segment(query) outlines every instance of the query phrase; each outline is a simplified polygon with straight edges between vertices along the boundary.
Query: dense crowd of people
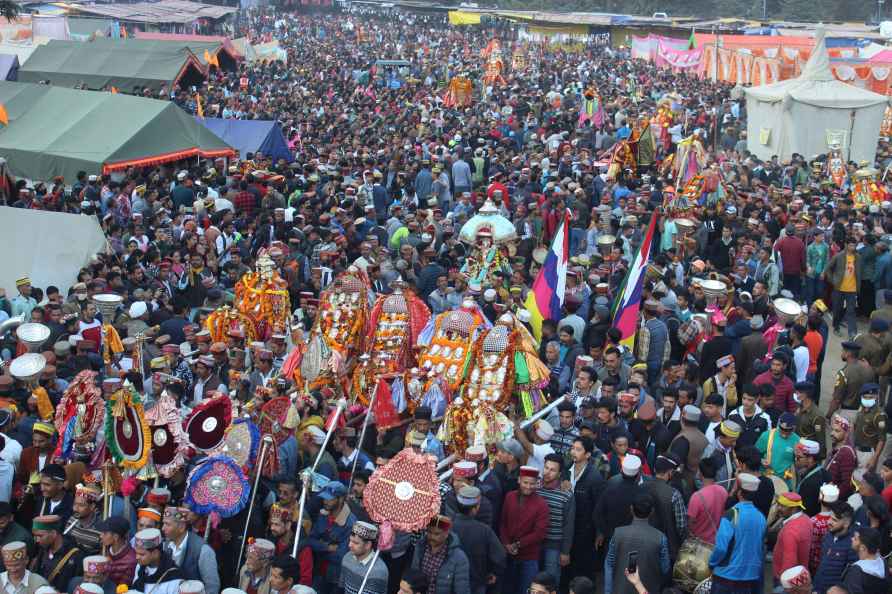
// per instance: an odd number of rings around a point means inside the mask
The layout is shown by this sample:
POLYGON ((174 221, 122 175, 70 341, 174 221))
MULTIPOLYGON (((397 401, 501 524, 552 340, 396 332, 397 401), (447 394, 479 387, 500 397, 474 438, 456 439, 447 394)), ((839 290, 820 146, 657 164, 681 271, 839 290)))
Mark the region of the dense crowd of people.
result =
MULTIPOLYGON (((278 40, 289 61, 242 63, 235 72, 214 70, 203 88, 171 90, 170 98, 188 111, 229 118, 278 120, 286 134, 294 159, 273 161, 259 153, 237 161, 178 164, 16 186, 10 205, 96 216, 109 240, 67 291, 22 279, 0 295, 0 322, 18 316, 51 329, 38 386, 0 374, 0 587, 7 593, 357 594, 517 594, 662 592, 872 594, 892 589, 885 556, 892 552, 892 474, 886 406, 892 363, 892 202, 855 203, 850 181, 832 181, 826 155, 760 160, 747 150, 745 104, 730 86, 663 69, 594 43, 553 44, 522 39, 518 27, 498 22, 472 28, 452 28, 443 17, 372 9, 307 15, 266 9, 243 12, 240 31, 254 41, 278 40), (283 365, 307 341, 320 313, 320 296, 349 268, 367 275, 370 298, 410 289, 437 315, 472 303, 493 324, 507 312, 530 328, 526 303, 537 269, 568 212, 570 261, 561 314, 543 322, 536 352, 550 375, 541 390, 557 407, 532 423, 512 413, 513 435, 487 447, 438 440, 439 415, 420 405, 389 427, 363 426, 364 407, 351 407, 329 441, 325 423, 339 398, 356 399, 349 389, 298 390, 283 365), (151 409, 167 394, 183 419, 207 400, 225 394, 239 414, 253 419, 272 397, 291 396, 299 416, 275 424, 278 473, 248 467, 253 505, 219 523, 187 505, 187 476, 206 456, 193 447, 180 467, 163 478, 115 476, 102 457, 104 432, 94 430, 95 444, 75 440, 59 422, 65 394, 87 372, 107 399, 128 382, 151 409), (451 474, 441 482, 442 507, 423 529, 387 536, 362 495, 376 471, 406 448, 434 457, 451 474), (268 256, 287 287, 291 324, 258 341, 242 327, 213 340, 207 317, 233 302, 240 281, 268 256), (468 278, 464 266, 473 248, 458 233, 486 201, 512 222, 517 236, 509 268, 486 287, 468 278), (612 319, 628 270, 657 218, 635 340, 630 345, 612 319), (719 185, 679 205, 686 185, 666 164, 692 137, 703 149, 701 171, 712 172, 719 185), (619 161, 619 150, 640 136, 646 119, 660 137, 650 164, 619 161), (464 108, 443 102, 448 82, 463 74, 474 82, 474 100, 464 108), (504 48, 502 81, 484 81, 484 49, 495 38, 504 48), (604 119, 582 121, 586 89, 597 89, 604 119), (97 310, 95 295, 116 294, 123 303, 111 321, 97 310), (846 322, 842 361, 824 360, 829 344, 846 322), (122 351, 108 361, 107 323, 118 328, 122 351), (325 477, 324 486, 303 497, 307 468, 325 477), (668 97, 676 115, 662 126, 660 107, 668 97), (407 65, 375 68, 376 60, 405 60, 407 65)), ((2 343, 5 361, 22 352, 11 330, 2 343)))

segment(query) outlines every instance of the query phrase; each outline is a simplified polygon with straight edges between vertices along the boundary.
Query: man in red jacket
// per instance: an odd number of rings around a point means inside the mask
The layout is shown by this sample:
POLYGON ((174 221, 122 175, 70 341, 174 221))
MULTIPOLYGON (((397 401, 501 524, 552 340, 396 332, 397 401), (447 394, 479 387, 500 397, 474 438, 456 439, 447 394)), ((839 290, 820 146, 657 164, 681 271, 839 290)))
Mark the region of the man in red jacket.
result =
POLYGON ((807 269, 806 260, 806 247, 803 241, 795 235, 795 227, 790 223, 785 229, 785 235, 775 243, 775 251, 780 254, 783 278, 783 287, 789 289, 797 300, 801 294, 802 280, 807 269))
POLYGON ((505 497, 501 515, 500 530, 500 538, 509 555, 506 573, 505 594, 526 594, 538 570, 541 546, 545 539, 548 527, 549 513, 547 503, 536 491, 539 480, 539 469, 529 466, 523 466, 519 469, 518 490, 509 492, 505 497))
POLYGON ((773 573, 776 586, 779 582, 780 576, 787 569, 800 565, 807 566, 809 561, 809 556, 812 538, 813 524, 811 518, 804 514, 802 500, 800 494, 788 492, 778 496, 779 514, 784 518, 773 552, 773 573))

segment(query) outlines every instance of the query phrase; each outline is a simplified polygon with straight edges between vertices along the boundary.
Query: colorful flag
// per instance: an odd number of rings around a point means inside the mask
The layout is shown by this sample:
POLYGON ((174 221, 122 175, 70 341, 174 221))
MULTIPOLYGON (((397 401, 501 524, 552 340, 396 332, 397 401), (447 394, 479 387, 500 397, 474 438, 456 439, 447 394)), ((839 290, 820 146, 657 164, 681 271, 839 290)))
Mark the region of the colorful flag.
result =
POLYGON ((642 292, 646 269, 651 256, 652 243, 656 226, 658 215, 654 214, 651 219, 642 243, 624 280, 620 293, 620 297, 615 306, 612 325, 621 331, 621 343, 632 350, 638 324, 642 292))
POLYGON ((196 106, 196 110, 198 117, 204 119, 204 111, 200 96, 197 92, 195 95, 196 106))
POLYGON ((5 126, 9 126, 9 120, 8 113, 4 104, 0 104, 0 122, 5 126))
POLYGON ((569 212, 565 212, 563 222, 556 234, 552 245, 525 302, 525 306, 531 315, 530 325, 537 340, 541 340, 542 322, 546 319, 559 320, 565 293, 569 253, 569 212))

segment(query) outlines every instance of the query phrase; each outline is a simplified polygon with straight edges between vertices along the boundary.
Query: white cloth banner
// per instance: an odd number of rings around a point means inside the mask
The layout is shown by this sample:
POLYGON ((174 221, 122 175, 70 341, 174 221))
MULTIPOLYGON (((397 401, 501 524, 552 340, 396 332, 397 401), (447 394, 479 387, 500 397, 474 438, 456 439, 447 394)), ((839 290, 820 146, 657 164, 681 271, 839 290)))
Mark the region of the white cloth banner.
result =
POLYGON ((105 250, 107 243, 97 218, 92 216, 5 207, 0 207, 0 249, 5 255, 0 271, 0 283, 9 297, 16 296, 15 279, 29 276, 33 286, 45 289, 48 285, 56 285, 64 296, 75 282, 80 269, 89 263, 92 256, 105 250))

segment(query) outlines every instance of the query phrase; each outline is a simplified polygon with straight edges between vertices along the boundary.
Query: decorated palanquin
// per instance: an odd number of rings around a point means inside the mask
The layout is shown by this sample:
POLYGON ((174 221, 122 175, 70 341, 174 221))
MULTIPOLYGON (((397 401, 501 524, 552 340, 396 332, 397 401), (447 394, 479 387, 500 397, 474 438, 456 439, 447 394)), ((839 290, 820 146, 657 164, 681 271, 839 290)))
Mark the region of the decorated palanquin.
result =
POLYGON ((443 98, 443 104, 448 108, 463 107, 467 107, 471 105, 473 101, 473 84, 468 78, 461 76, 456 76, 451 79, 443 98))
POLYGON ((580 110, 578 120, 578 125, 582 126, 585 121, 589 121, 592 127, 599 128, 603 125, 605 116, 601 98, 596 88, 592 87, 588 87, 583 94, 583 99, 580 106, 580 110))
POLYGON ((267 254, 263 253, 257 259, 255 271, 247 273, 236 283, 234 303, 238 311, 253 322, 255 336, 260 340, 268 340, 273 333, 283 331, 287 328, 291 313, 290 300, 287 283, 279 274, 273 261, 267 254))
POLYGON ((637 158, 632 143, 627 140, 619 140, 609 151, 609 163, 607 175, 608 179, 612 180, 616 180, 623 171, 627 169, 632 171, 633 173, 637 171, 637 158))
POLYGON ((861 167, 853 173, 852 197, 854 204, 854 208, 859 209, 868 207, 873 204, 878 204, 887 199, 887 194, 883 186, 877 182, 877 178, 880 172, 875 168, 869 167, 867 162, 862 162, 861 167))
POLYGON ((306 345, 294 349, 289 355, 282 367, 282 376, 293 378, 297 386, 310 390, 318 389, 327 386, 345 388, 344 381, 352 371, 358 356, 362 351, 369 318, 369 283, 364 273, 356 267, 352 267, 336 278, 331 287, 322 293, 318 313, 306 345))
POLYGON ((476 309, 464 308, 447 311, 433 318, 421 334, 419 341, 422 345, 421 353, 418 358, 418 366, 427 377, 423 384, 425 393, 437 382, 448 397, 454 394, 461 383, 466 359, 471 349, 471 345, 480 327, 485 328, 486 318, 476 309))
POLYGON ((484 68, 484 82, 486 86, 494 86, 498 84, 505 85, 506 81, 502 74, 504 67, 502 56, 502 51, 500 42, 497 38, 493 38, 482 51, 482 55, 486 61, 484 68))
POLYGON ((400 388, 405 385, 404 373, 416 365, 416 356, 415 349, 420 333, 430 319, 431 313, 426 304, 411 290, 405 287, 401 280, 391 284, 395 291, 389 295, 380 295, 372 308, 364 352, 353 372, 353 394, 361 404, 368 406, 374 386, 379 378, 400 379, 400 388))
POLYGON ((836 143, 830 145, 826 163, 826 173, 833 181, 838 188, 842 188, 847 181, 848 173, 846 162, 842 154, 840 145, 836 143))
POLYGON ((57 443, 54 458, 69 460, 85 455, 92 454, 96 443, 96 437, 103 424, 105 412, 101 391, 95 384, 97 373, 89 370, 79 372, 66 389, 55 411, 54 424, 60 437, 57 443))
POLYGON ((656 129, 655 133, 657 142, 664 152, 668 150, 671 145, 671 134, 668 130, 675 124, 675 115, 672 109, 672 101, 669 97, 661 99, 658 103, 658 107, 653 119, 656 129))
POLYGON ((672 167, 673 178, 678 186, 685 184, 692 178, 699 174, 707 166, 708 160, 708 156, 698 133, 695 133, 679 142, 676 151, 671 167, 672 167))
POLYGON ((470 246, 470 253, 461 270, 468 278, 468 283, 478 283, 484 288, 496 286, 499 282, 494 275, 498 270, 511 275, 510 258, 513 243, 517 238, 516 230, 512 222, 500 214, 498 208, 488 199, 477 213, 462 226, 459 233, 459 239, 470 246))
POLYGON ((209 314, 205 321, 205 326, 210 333, 212 342, 226 342, 229 331, 234 330, 242 330, 245 334, 246 341, 250 343, 258 340, 255 327, 253 320, 244 313, 228 306, 222 306, 209 314))
POLYGON ((649 119, 641 117, 638 121, 633 130, 631 139, 635 151, 636 159, 636 163, 639 168, 647 168, 652 166, 656 161, 656 150, 657 146, 652 125, 649 119))
POLYGON ((460 454, 470 445, 492 445, 511 436, 514 427, 506 414, 511 409, 522 417, 529 417, 545 404, 541 389, 549 380, 549 370, 539 358, 535 340, 526 328, 510 312, 502 315, 493 327, 480 334, 473 344, 465 365, 464 376, 458 392, 459 396, 448 407, 438 435, 439 439, 460 454))
POLYGON ((512 71, 517 72, 523 71, 527 66, 527 53, 525 47, 519 45, 514 50, 512 56, 512 71))
POLYGON ((727 193, 722 181, 718 166, 714 165, 706 169, 701 173, 694 176, 688 180, 684 187, 682 194, 684 198, 689 205, 701 205, 714 206, 723 201, 727 193))

